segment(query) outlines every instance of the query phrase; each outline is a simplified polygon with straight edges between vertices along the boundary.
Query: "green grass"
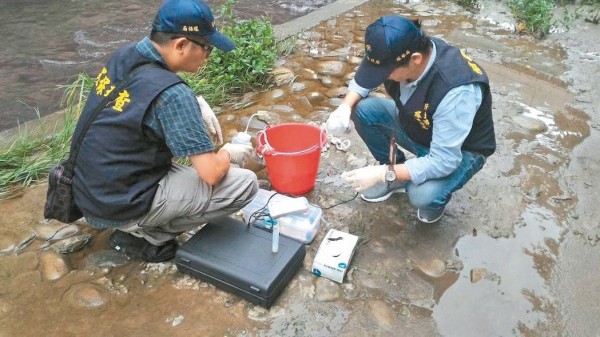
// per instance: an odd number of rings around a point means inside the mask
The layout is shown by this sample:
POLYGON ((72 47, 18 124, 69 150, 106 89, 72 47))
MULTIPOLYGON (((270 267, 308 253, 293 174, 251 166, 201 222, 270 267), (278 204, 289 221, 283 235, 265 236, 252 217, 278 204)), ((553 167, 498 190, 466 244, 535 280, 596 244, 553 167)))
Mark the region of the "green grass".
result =
POLYGON ((80 112, 85 100, 86 94, 91 86, 91 79, 85 75, 80 75, 76 81, 70 85, 65 87, 64 104, 68 105, 64 113, 64 122, 52 132, 44 136, 39 136, 40 132, 24 129, 20 131, 16 139, 7 150, 0 154, 0 199, 6 199, 18 194, 22 189, 35 183, 41 179, 46 178, 49 167, 57 163, 62 159, 66 157, 69 151, 70 141, 80 112))
POLYGON ((518 22, 517 23, 522 27, 520 30, 531 34, 541 39, 549 33, 553 22, 553 13, 555 6, 554 2, 551 0, 508 0, 508 4, 518 22))

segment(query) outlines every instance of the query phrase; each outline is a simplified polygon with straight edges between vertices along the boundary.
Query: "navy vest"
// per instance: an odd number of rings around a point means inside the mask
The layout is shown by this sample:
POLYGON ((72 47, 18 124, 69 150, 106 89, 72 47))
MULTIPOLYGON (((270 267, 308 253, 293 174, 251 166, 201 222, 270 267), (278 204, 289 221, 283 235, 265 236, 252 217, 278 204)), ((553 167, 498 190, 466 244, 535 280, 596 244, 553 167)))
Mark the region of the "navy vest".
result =
MULTIPOLYGON (((85 216, 92 216, 101 219, 123 221, 134 219, 147 213, 153 200, 159 181, 170 169, 173 155, 162 139, 146 134, 143 125, 143 120, 151 104, 158 95, 167 88, 182 81, 180 77, 159 65, 155 67, 148 67, 136 73, 131 80, 98 115, 89 128, 82 141, 75 167, 73 183, 74 196, 76 203, 85 216)), ((107 64, 98 75, 84 107, 73 138, 80 134, 83 123, 111 90, 116 90, 115 85, 128 75, 133 69, 151 62, 136 49, 135 43, 120 48, 112 55, 107 64)))
POLYGON ((481 153, 485 156, 491 155, 495 150, 496 146, 494 128, 492 116, 492 101, 487 74, 470 57, 463 53, 457 48, 452 46, 437 38, 432 38, 436 46, 437 55, 435 60, 425 77, 421 79, 415 91, 404 105, 400 101, 399 83, 388 79, 384 84, 386 90, 394 100, 399 111, 399 119, 411 139, 420 144, 429 147, 432 139, 433 117, 440 102, 451 89, 468 83, 480 83, 482 88, 483 100, 474 118, 472 129, 462 145, 462 150, 481 153))

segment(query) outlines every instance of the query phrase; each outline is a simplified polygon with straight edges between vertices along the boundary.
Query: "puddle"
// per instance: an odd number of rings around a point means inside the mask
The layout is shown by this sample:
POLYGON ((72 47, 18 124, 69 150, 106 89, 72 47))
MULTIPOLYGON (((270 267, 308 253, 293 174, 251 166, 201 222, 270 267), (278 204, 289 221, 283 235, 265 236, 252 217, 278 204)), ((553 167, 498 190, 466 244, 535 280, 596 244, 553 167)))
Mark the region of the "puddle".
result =
POLYGON ((522 222, 516 225, 514 237, 496 239, 484 234, 465 236, 458 240, 455 249, 455 257, 462 261, 464 267, 456 283, 445 292, 433 312, 440 334, 446 336, 507 336, 541 328, 560 328, 553 297, 549 288, 551 272, 555 265, 563 229, 558 225, 557 220, 551 211, 535 207, 528 207, 522 215, 522 222), (480 277, 472 275, 480 272, 480 277))

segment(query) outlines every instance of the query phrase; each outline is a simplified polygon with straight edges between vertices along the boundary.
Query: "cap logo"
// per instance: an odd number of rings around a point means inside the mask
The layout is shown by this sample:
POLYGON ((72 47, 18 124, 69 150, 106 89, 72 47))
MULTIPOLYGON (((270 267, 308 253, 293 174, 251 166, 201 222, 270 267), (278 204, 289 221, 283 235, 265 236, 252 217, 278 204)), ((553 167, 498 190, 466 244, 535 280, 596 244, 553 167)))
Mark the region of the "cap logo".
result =
POLYGON ((410 50, 406 50, 406 51, 397 57, 396 56, 396 61, 399 62, 401 61, 406 57, 410 55, 410 50))
MULTIPOLYGON (((381 63, 381 61, 377 59, 370 57, 367 55, 366 54, 366 59, 371 63, 376 65, 380 65, 381 63)), ((371 45, 365 45, 366 53, 372 52, 372 48, 371 45)))
POLYGON ((196 24, 196 26, 184 26, 182 27, 182 31, 187 32, 199 32, 199 28, 196 24))

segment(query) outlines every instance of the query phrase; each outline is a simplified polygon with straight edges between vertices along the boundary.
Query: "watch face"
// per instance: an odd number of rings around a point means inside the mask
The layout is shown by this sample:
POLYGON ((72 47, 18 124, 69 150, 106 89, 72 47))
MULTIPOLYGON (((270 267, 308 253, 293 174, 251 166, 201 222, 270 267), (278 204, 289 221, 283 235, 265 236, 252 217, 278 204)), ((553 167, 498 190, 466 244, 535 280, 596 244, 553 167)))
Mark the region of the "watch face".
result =
POLYGON ((394 171, 392 170, 388 170, 386 173, 386 180, 390 182, 394 181, 396 179, 396 175, 394 171))

